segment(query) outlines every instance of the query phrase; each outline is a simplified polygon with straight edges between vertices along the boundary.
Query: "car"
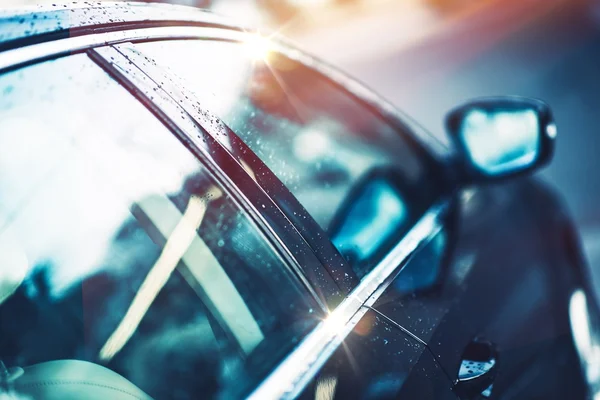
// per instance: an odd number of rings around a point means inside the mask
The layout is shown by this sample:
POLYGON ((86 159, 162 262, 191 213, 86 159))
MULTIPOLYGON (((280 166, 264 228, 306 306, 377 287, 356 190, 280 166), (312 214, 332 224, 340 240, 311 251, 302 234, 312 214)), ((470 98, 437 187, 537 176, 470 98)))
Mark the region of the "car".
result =
POLYGON ((283 38, 246 29, 210 13, 185 7, 119 3, 85 3, 1 12, 0 23, 0 397, 23 399, 190 399, 194 398, 407 399, 595 399, 600 387, 599 310, 576 228, 559 196, 531 173, 551 161, 557 131, 550 108, 543 101, 513 96, 478 98, 449 111, 445 125, 452 146, 447 146, 393 106, 341 72, 293 47, 283 38))

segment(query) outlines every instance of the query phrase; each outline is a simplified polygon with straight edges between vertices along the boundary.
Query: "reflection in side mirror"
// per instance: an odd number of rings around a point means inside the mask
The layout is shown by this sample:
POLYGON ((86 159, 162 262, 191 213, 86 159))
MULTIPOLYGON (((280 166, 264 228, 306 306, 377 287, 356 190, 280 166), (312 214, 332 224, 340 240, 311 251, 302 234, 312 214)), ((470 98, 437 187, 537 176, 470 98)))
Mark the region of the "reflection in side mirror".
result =
POLYGON ((550 109, 546 104, 538 100, 515 97, 494 97, 474 100, 451 111, 446 120, 447 129, 453 140, 459 153, 467 180, 476 180, 507 177, 531 170, 547 163, 552 155, 556 130, 550 109))

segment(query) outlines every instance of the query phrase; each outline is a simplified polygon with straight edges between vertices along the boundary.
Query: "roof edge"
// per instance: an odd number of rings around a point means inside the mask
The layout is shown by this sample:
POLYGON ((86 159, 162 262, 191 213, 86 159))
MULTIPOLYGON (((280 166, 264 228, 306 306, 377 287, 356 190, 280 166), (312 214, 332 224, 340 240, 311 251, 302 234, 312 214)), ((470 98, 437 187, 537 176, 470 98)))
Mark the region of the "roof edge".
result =
POLYGON ((96 30, 115 30, 138 24, 144 24, 148 26, 211 26, 237 30, 250 31, 255 30, 234 23, 229 19, 207 10, 178 5, 132 2, 73 2, 0 10, 0 52, 25 45, 74 36, 92 33, 96 30))

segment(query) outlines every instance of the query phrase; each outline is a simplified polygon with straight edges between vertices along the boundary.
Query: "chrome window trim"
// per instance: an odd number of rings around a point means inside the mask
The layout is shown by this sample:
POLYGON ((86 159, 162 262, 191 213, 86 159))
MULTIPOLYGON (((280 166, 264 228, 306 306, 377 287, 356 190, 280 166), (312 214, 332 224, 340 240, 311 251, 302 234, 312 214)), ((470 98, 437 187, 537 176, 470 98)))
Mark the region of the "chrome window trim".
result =
POLYGON ((382 294, 416 251, 442 229, 441 217, 447 206, 447 202, 442 202, 429 210, 406 235, 370 273, 364 277, 361 282, 328 317, 317 326, 277 368, 261 383, 248 398, 257 400, 281 398, 285 399, 297 397, 313 377, 330 357, 363 316, 382 294))
POLYGON ((217 28, 191 27, 152 27, 99 33, 95 33, 38 43, 5 51, 0 53, 0 73, 5 70, 71 53, 83 51, 92 48, 99 47, 131 41, 141 41, 167 39, 193 39, 198 37, 196 30, 207 30, 221 31, 225 29, 217 28))
POLYGON ((71 36, 80 36, 101 31, 118 31, 130 29, 136 26, 192 26, 221 27, 229 29, 244 30, 243 26, 225 17, 206 10, 171 4, 148 3, 106 2, 68 2, 63 1, 56 1, 56 5, 47 4, 27 5, 18 8, 0 9, 0 26, 0 49, 7 49, 21 47, 24 43, 29 44, 44 42, 71 36))

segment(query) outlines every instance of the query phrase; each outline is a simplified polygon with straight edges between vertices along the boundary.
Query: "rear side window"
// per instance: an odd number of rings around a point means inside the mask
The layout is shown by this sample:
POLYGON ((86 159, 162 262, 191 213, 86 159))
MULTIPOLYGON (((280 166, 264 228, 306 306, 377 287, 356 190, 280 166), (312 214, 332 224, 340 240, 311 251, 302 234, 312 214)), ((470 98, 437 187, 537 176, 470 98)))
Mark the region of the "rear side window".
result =
MULTIPOLYGON (((156 399, 182 399, 202 397, 240 397, 256 385, 317 322, 315 304, 242 209, 211 176, 187 148, 126 91, 83 54, 52 61, 0 76, 0 195, 0 361, 8 368, 21 367, 27 369, 54 360, 82 360, 110 368, 156 399)), ((20 388, 18 378, 15 388, 35 397, 27 387, 20 388)))
MULTIPOLYGON (((403 188, 395 194, 399 210, 394 227, 394 240, 409 228, 412 224, 431 203, 427 193, 430 185, 425 177, 427 167, 411 141, 407 139, 408 133, 398 131, 368 107, 313 69, 274 51, 268 51, 261 39, 249 38, 247 42, 238 43, 206 40, 168 41, 135 44, 136 48, 184 80, 184 85, 195 92, 203 106, 215 113, 233 130, 288 188, 320 226, 328 233, 334 244, 352 265, 359 276, 364 274, 377 260, 376 254, 383 253, 382 243, 391 244, 390 236, 362 248, 362 243, 382 234, 377 226, 357 226, 358 222, 370 224, 367 217, 352 222, 354 227, 351 238, 347 229, 342 237, 334 237, 339 226, 347 221, 348 215, 343 215, 347 203, 352 201, 357 187, 374 174, 381 173, 396 177, 398 186, 403 188)), ((365 199, 373 204, 379 199, 365 199)))

